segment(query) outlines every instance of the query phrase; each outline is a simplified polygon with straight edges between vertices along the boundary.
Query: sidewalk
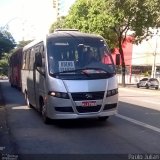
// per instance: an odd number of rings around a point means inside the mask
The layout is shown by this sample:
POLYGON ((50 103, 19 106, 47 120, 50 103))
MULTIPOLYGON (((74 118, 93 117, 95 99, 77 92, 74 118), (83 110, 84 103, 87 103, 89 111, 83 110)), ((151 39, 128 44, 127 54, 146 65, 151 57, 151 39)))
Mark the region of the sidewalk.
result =
POLYGON ((1 81, 0 83, 0 154, 4 153, 4 154, 8 153, 6 154, 10 153, 14 153, 14 148, 11 146, 13 146, 11 141, 12 141, 10 137, 9 129, 7 125, 7 116, 5 107, 5 103, 4 101, 1 85, 1 81))

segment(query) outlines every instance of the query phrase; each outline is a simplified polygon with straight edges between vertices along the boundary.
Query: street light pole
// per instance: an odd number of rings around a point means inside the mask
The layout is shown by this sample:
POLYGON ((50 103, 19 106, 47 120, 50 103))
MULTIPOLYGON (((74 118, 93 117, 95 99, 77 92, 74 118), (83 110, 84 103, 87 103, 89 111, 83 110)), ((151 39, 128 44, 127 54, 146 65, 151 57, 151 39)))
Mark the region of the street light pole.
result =
POLYGON ((156 41, 155 50, 153 56, 154 62, 153 60, 152 70, 152 74, 151 74, 154 79, 156 75, 156 60, 157 48, 157 44, 158 38, 156 34, 156 41))

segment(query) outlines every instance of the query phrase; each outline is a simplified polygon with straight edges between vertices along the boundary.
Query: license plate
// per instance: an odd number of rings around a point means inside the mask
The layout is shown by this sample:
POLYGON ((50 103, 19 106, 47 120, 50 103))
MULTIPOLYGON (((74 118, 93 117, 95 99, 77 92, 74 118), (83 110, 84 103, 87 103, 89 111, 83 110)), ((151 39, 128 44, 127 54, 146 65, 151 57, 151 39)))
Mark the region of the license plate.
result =
POLYGON ((96 101, 83 101, 82 104, 83 107, 89 107, 96 106, 96 101))

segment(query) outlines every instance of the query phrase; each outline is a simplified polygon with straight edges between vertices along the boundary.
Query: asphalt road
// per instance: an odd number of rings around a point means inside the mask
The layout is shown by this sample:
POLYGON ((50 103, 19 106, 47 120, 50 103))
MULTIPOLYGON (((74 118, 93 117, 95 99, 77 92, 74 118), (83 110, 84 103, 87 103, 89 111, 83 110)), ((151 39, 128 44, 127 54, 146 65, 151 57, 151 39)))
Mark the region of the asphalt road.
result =
MULTIPOLYGON (((121 159, 135 159, 137 155, 142 159, 147 159, 148 154, 152 154, 150 158, 156 157, 160 159, 160 91, 132 88, 119 88, 119 113, 115 116, 110 117, 106 122, 100 122, 96 120, 67 120, 55 122, 49 125, 44 124, 39 113, 33 109, 28 108, 25 103, 23 94, 9 85, 8 81, 3 81, 1 84, 1 88, 5 101, 7 124, 9 132, 9 136, 13 147, 16 154, 26 155, 30 156, 37 155, 51 155, 58 154, 62 155, 66 154, 77 155, 92 155, 91 159, 96 159, 98 155, 116 156, 114 159, 124 156, 126 157, 121 159)), ((4 152, 7 150, 7 146, 0 146, 0 149, 4 152)))

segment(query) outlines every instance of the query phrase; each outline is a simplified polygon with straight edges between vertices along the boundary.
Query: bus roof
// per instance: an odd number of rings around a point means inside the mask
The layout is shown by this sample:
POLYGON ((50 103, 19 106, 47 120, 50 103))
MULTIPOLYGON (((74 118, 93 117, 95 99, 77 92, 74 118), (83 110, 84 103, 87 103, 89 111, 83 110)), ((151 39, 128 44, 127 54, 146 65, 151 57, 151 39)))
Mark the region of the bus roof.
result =
POLYGON ((18 54, 22 54, 22 49, 24 48, 20 47, 22 48, 16 48, 13 52, 10 57, 15 55, 18 54))
POLYGON ((103 38, 99 35, 92 34, 80 32, 76 30, 59 30, 55 32, 49 35, 48 34, 48 39, 56 38, 61 37, 69 37, 67 38, 71 37, 84 38, 86 37, 91 38, 103 38))
POLYGON ((99 35, 94 34, 84 33, 76 30, 70 29, 72 30, 57 30, 53 33, 50 34, 45 37, 47 38, 42 38, 38 40, 35 40, 30 43, 23 48, 23 51, 43 41, 46 41, 46 39, 60 38, 60 37, 64 38, 64 37, 68 38, 66 37, 71 38, 71 37, 82 38, 98 38, 103 39, 103 37, 99 35))

